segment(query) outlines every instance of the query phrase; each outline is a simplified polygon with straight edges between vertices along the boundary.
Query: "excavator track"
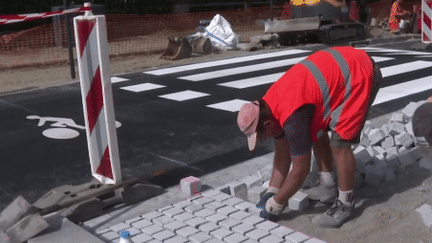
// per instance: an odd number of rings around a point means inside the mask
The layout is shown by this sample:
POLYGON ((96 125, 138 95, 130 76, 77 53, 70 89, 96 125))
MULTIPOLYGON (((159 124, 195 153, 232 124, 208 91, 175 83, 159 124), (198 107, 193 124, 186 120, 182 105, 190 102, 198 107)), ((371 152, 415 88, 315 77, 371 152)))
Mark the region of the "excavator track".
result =
POLYGON ((319 36, 320 41, 327 44, 335 44, 343 42, 362 40, 364 40, 366 36, 365 31, 364 25, 360 23, 353 22, 351 23, 333 24, 325 25, 321 26, 319 36))

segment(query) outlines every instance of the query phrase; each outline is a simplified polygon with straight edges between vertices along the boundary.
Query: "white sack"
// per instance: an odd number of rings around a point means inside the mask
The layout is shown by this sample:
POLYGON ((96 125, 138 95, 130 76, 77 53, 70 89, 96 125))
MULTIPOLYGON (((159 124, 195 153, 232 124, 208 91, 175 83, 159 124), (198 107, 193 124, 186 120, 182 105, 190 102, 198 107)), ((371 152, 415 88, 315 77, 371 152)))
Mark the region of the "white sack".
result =
POLYGON ((204 36, 210 39, 211 42, 214 47, 219 48, 225 50, 236 49, 238 42, 238 37, 233 31, 229 22, 225 18, 218 14, 214 16, 214 17, 208 26, 204 29, 205 31, 204 36))

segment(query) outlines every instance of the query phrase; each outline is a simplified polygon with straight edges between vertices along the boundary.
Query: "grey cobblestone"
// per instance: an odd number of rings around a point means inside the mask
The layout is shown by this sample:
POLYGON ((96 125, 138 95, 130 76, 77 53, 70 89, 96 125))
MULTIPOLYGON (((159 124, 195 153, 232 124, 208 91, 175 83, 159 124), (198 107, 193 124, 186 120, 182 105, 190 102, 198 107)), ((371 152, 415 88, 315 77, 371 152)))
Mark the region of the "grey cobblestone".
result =
POLYGON ((224 238, 232 234, 233 234, 233 232, 225 228, 220 228, 218 229, 211 232, 210 231, 210 235, 212 235, 217 238, 221 240, 224 240, 224 238))
POLYGON ((123 230, 129 231, 130 235, 132 236, 142 233, 141 231, 136 228, 132 227, 130 228, 125 229, 123 230))
POLYGON ((214 223, 219 224, 219 222, 227 218, 227 216, 217 213, 212 215, 211 215, 205 218, 205 219, 214 223))
POLYGON ((129 228, 132 226, 126 223, 122 222, 123 223, 120 223, 110 227, 109 228, 115 232, 117 232, 124 229, 129 228))
POLYGON ((259 216, 261 211, 263 210, 261 209, 260 209, 255 206, 251 207, 249 207, 247 211, 248 212, 254 215, 259 216))
POLYGON ((248 238, 243 235, 242 235, 238 233, 233 233, 235 234, 232 234, 228 236, 224 239, 225 242, 230 243, 239 243, 243 242, 248 239, 248 238))
POLYGON ((236 226, 232 228, 233 231, 241 234, 244 235, 248 232, 253 230, 256 228, 251 225, 243 223, 240 223, 242 224, 236 226))
POLYGON ((141 216, 139 216, 134 218, 133 218, 125 221, 125 223, 132 225, 131 224, 142 219, 141 216))
POLYGON ((141 234, 136 235, 132 237, 131 236, 131 240, 135 243, 141 243, 146 242, 154 238, 149 235, 145 233, 141 233, 141 234))
POLYGON ((295 232, 295 231, 287 227, 283 226, 280 226, 276 228, 271 230, 270 233, 277 236, 285 238, 284 237, 286 236, 295 232))
POLYGON ((278 236, 272 235, 268 235, 270 236, 267 236, 259 240, 259 242, 266 243, 282 243, 286 241, 282 238, 278 236))
POLYGON ((227 206, 222 208, 221 208, 215 211, 218 213, 221 214, 228 216, 233 213, 238 211, 240 210, 231 206, 227 206))
POLYGON ((111 231, 106 233, 105 233, 99 236, 99 238, 101 238, 103 240, 109 241, 113 240, 117 238, 119 238, 119 236, 118 232, 111 231))
POLYGON ((188 212, 193 214, 198 211, 204 209, 204 207, 200 205, 196 204, 192 204, 194 205, 191 205, 185 208, 184 210, 188 212))
POLYGON ((195 200, 191 200, 192 203, 197 204, 202 206, 206 204, 214 201, 215 200, 209 197, 204 196, 195 200))
POLYGON ((166 206, 162 208, 156 210, 159 212, 162 213, 165 211, 174 207, 173 205, 168 205, 170 206, 166 206))
POLYGON ((140 229, 141 231, 149 235, 152 235, 159 232, 165 230, 160 226, 156 225, 153 225, 140 229))
POLYGON ((266 236, 271 235, 268 232, 262 229, 256 229, 251 231, 247 233, 246 232, 246 236, 255 240, 258 240, 259 242, 260 239, 265 237, 266 236))
POLYGON ((232 218, 228 218, 224 220, 222 220, 219 224, 219 225, 226 228, 230 230, 235 226, 239 225, 241 222, 238 220, 232 218))
POLYGON ((193 203, 188 200, 184 200, 184 201, 179 202, 172 205, 178 208, 184 209, 184 208, 193 204, 193 203))
POLYGON ((185 212, 174 216, 173 218, 175 219, 183 222, 196 216, 194 216, 194 215, 188 212, 185 212))
POLYGON ((148 220, 146 219, 142 219, 139 221, 137 221, 131 224, 133 228, 134 227, 138 229, 144 228, 149 226, 153 224, 148 220))
POLYGON ((145 243, 162 243, 162 241, 156 239, 152 239, 154 240, 151 240, 145 243))
POLYGON ((108 232, 112 230, 108 228, 103 228, 105 229, 97 229, 95 232, 96 235, 100 235, 108 232))
POLYGON ((235 212, 229 215, 229 217, 236 219, 241 221, 242 220, 252 215, 253 214, 248 213, 244 211, 240 210, 240 211, 235 212))
POLYGON ((264 219, 258 216, 254 215, 251 216, 246 218, 241 221, 244 223, 249 224, 253 226, 255 226, 255 225, 264 221, 264 219))
POLYGON ((202 219, 204 218, 199 217, 195 217, 195 218, 190 219, 184 222, 186 224, 193 227, 198 229, 199 226, 208 222, 209 221, 202 219))
POLYGON ((209 197, 213 197, 212 196, 222 193, 220 191, 212 189, 213 190, 209 190, 202 193, 202 195, 209 197))
POLYGON ((303 243, 326 243, 326 242, 316 238, 311 238, 309 239, 303 243))
POLYGON ((189 237, 190 240, 195 243, 201 243, 211 239, 213 238, 209 235, 203 232, 199 232, 199 233, 192 235, 189 237))
POLYGON ((208 209, 201 209, 203 210, 196 211, 194 214, 195 216, 204 218, 211 215, 215 214, 216 212, 212 210, 208 209))
POLYGON ((209 222, 199 226, 198 229, 206 233, 210 233, 210 232, 220 228, 221 227, 216 224, 212 222, 209 222))
POLYGON ((241 243, 258 243, 258 241, 251 239, 249 239, 243 242, 241 243))
POLYGON ((245 201, 242 201, 244 202, 234 205, 234 207, 244 211, 248 211, 247 209, 250 207, 256 207, 255 204, 245 201))
POLYGON ((163 215, 162 213, 155 211, 151 211, 153 212, 150 212, 141 216, 143 218, 151 221, 153 219, 157 217, 159 217, 163 215))
POLYGON ((211 197, 213 198, 213 199, 217 201, 222 202, 222 201, 230 198, 233 197, 225 193, 220 193, 211 197))
POLYGON ((153 223, 158 225, 161 226, 162 226, 171 222, 175 220, 175 219, 172 218, 168 216, 164 215, 163 216, 155 218, 152 221, 153 223))
POLYGON ((175 221, 169 223, 165 225, 163 225, 163 228, 170 230, 174 232, 175 232, 180 229, 187 226, 188 225, 180 221, 175 220, 175 221))
POLYGON ((163 230, 163 231, 156 233, 152 235, 155 239, 159 239, 157 240, 163 241, 172 237, 176 235, 170 231, 166 230, 163 230))
POLYGON ((173 237, 168 239, 163 242, 166 243, 184 243, 189 242, 188 239, 184 238, 186 237, 179 236, 175 236, 173 237))
POLYGON ((287 239, 288 239, 295 243, 300 243, 310 238, 310 237, 300 232, 296 232, 294 233, 289 235, 284 238, 287 239))
POLYGON ((218 201, 215 201, 204 205, 205 208, 216 211, 217 210, 221 208, 226 206, 227 205, 218 201))
POLYGON ((181 236, 188 238, 190 236, 199 232, 200 231, 190 226, 187 226, 183 228, 178 230, 176 233, 181 236))
POLYGON ((204 242, 207 243, 224 243, 224 242, 218 239, 214 238, 213 239, 209 239, 211 240, 204 242))
POLYGON ((184 210, 176 207, 174 207, 172 208, 167 210, 163 212, 166 215, 170 217, 172 217, 176 215, 184 212, 184 210))
POLYGON ((266 221, 262 222, 254 226, 260 229, 262 229, 268 231, 268 232, 275 228, 279 227, 279 224, 269 221, 266 221))
POLYGON ((226 204, 230 206, 234 206, 233 207, 237 204, 244 202, 245 201, 239 198, 233 197, 230 198, 222 201, 222 203, 226 204))

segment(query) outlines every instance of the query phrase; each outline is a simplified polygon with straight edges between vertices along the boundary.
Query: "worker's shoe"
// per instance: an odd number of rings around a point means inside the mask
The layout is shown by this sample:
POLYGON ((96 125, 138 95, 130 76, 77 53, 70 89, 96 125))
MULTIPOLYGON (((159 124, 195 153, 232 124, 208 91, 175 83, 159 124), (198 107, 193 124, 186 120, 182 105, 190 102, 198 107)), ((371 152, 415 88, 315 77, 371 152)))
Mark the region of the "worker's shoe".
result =
POLYGON ((315 216, 312 220, 313 223, 319 226, 327 228, 337 228, 339 227, 348 220, 353 213, 354 206, 355 205, 351 206, 344 205, 341 201, 337 200, 336 200, 332 207, 330 208, 323 214, 315 216))
POLYGON ((322 202, 322 203, 331 204, 334 202, 338 195, 338 190, 336 182, 335 184, 330 186, 326 185, 321 182, 319 184, 311 188, 304 190, 304 194, 305 192, 309 197, 309 199, 322 202))

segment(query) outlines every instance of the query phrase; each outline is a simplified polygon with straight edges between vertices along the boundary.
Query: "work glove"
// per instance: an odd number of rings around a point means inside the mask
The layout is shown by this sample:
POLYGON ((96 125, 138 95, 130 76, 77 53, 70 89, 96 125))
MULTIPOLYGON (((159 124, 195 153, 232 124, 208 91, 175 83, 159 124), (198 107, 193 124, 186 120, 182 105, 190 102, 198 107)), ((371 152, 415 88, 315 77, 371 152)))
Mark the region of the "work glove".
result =
POLYGON ((256 205, 257 208, 264 209, 266 204, 269 199, 275 195, 277 194, 273 192, 267 192, 260 200, 256 205))
POLYGON ((260 213, 260 217, 270 221, 275 222, 278 220, 278 216, 283 210, 284 209, 285 205, 278 204, 274 199, 274 196, 272 196, 272 197, 268 199, 265 205, 265 207, 260 213))

